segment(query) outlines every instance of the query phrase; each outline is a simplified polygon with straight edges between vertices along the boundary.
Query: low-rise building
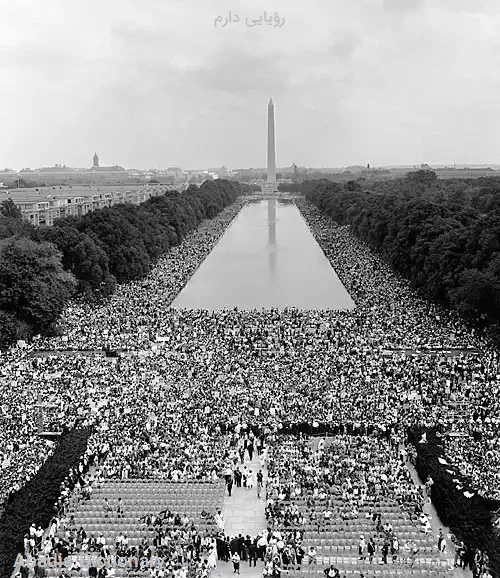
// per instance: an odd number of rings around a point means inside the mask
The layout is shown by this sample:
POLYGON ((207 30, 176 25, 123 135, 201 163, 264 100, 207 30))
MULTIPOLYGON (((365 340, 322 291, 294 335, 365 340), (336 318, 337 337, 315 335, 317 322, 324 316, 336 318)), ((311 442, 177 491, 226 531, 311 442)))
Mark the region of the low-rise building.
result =
POLYGON ((436 168, 432 169, 436 174, 438 179, 471 179, 485 177, 493 177, 497 176, 500 177, 500 171, 496 171, 490 168, 462 168, 447 167, 443 168, 436 168))
POLYGON ((44 225, 52 226, 56 219, 69 216, 82 216, 92 211, 122 203, 127 203, 137 205, 152 197, 159 196, 172 189, 172 185, 143 185, 132 187, 51 187, 10 190, 0 196, 0 201, 7 198, 11 198, 20 210, 24 218, 35 226, 44 225))

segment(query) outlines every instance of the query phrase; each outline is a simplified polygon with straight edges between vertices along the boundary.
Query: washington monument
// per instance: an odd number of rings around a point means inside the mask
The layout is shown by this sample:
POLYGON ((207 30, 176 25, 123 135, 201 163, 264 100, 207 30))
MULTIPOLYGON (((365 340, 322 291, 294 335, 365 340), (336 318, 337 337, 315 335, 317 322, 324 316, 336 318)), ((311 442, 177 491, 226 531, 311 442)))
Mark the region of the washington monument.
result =
POLYGON ((272 98, 270 98, 268 105, 268 131, 267 154, 267 181, 264 187, 264 191, 268 193, 277 193, 276 180, 276 169, 275 146, 274 108, 272 98))

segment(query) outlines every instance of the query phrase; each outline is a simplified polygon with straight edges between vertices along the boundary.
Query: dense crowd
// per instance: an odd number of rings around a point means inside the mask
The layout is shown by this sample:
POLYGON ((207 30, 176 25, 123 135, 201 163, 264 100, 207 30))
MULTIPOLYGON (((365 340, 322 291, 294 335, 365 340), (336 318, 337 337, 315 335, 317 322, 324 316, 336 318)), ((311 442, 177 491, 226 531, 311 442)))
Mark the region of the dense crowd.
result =
POLYGON ((277 499, 281 502, 299 496, 312 506, 316 501, 327 506, 330 495, 334 493, 341 496, 344 509, 336 512, 340 519, 348 519, 354 511, 380 497, 395 497, 400 504, 412 508, 421 508, 425 499, 421 489, 414 484, 406 464, 406 455, 401 452, 397 436, 390 437, 338 435, 329 440, 327 449, 323 438, 319 443, 317 450, 313 449, 308 441, 297 442, 294 438, 287 443, 281 442, 270 459, 267 491, 273 504, 277 499))
POLYGON ((87 558, 89 567, 93 565, 95 569, 89 571, 89 576, 111 576, 114 566, 105 562, 114 559, 128 560, 128 571, 145 571, 140 561, 150 560, 151 576, 158 578, 172 575, 178 578, 206 578, 210 569, 216 566, 216 532, 197 528, 189 518, 182 514, 165 511, 158 514, 149 514, 139 521, 143 524, 144 536, 139 545, 131 545, 125 532, 121 531, 111 543, 102 535, 89 535, 82 526, 78 529, 72 517, 60 527, 60 521, 55 518, 51 524, 48 535, 42 540, 42 536, 34 539, 34 549, 28 544, 26 554, 34 555, 41 554, 54 559, 67 560, 68 572, 70 576, 81 575, 82 566, 87 558), (161 560, 163 564, 155 564, 154 559, 161 560))
MULTIPOLYGON (((406 532, 405 526, 393 525, 402 515, 413 522, 412 526, 422 535, 430 534, 431 528, 425 509, 431 479, 424 489, 414 483, 407 465, 408 455, 397 436, 375 433, 371 435, 340 435, 315 442, 309 438, 299 439, 295 436, 281 436, 278 442, 271 446, 268 475, 266 516, 270 527, 286 538, 278 550, 279 564, 288 569, 298 547, 307 554, 308 564, 316 563, 317 552, 314 543, 321 541, 310 537, 314 532, 318 536, 340 535, 352 527, 364 527, 357 540, 359 560, 363 562, 389 564, 405 563, 413 567, 420 550, 419 539, 406 532), (398 513, 392 514, 388 505, 399 504, 398 513)), ((455 566, 468 567, 473 571, 473 576, 488 576, 488 557, 481 550, 467 547, 461 542, 455 541, 455 566)), ((436 546, 441 553, 446 549, 446 540, 441 528, 436 546)), ((338 569, 331 565, 333 576, 340 576, 338 569)))
POLYGON ((466 435, 447 445, 449 456, 467 473, 475 490, 487 496, 499 497, 499 425, 500 376, 498 352, 490 348, 487 338, 466 328, 457 316, 423 300, 344 227, 337 227, 303 199, 295 201, 324 251, 357 305, 353 311, 253 310, 199 311, 175 310, 169 305, 241 208, 242 199, 189 235, 163 258, 145 280, 118 286, 116 293, 98 307, 75 301, 64 313, 59 337, 37 339, 26 348, 16 347, 2 355, 0 362, 1 421, 0 436, 0 501, 31 478, 54 448, 54 443, 37 437, 36 405, 39 396, 56 401, 51 420, 70 429, 77 424, 96 426, 89 447, 106 448, 87 486, 102 478, 155 477, 174 480, 213 480, 221 475, 231 450, 231 433, 242 428, 259 436, 276 432, 289 423, 331 423, 343 428, 352 425, 403 436, 405 428, 416 424, 461 430, 466 435), (457 420, 457 402, 465 403, 465 419, 457 420), (104 357, 104 350, 121 350, 119 358, 104 357), (443 350, 460 347, 463 351, 451 357, 443 350), (33 349, 49 350, 54 354, 34 355, 33 349), (466 351, 473 347, 479 350, 475 355, 466 351), (431 353, 431 348, 441 348, 441 353, 431 353), (81 352, 73 356, 61 352, 81 352))
MULTIPOLYGON (((372 509, 380 498, 397 498, 401 505, 410 506, 421 513, 424 499, 420 489, 414 485, 405 464, 406 456, 400 452, 397 438, 381 439, 377 436, 360 436, 338 435, 325 448, 325 440, 321 439, 316 450, 308 440, 283 439, 274 447, 270 457, 266 513, 269 523, 275 528, 289 536, 288 548, 279 553, 287 564, 297 548, 302 548, 304 538, 308 541, 310 531, 323 532, 334 528, 337 532, 348 528, 350 521, 357 521, 360 515, 368 520, 368 527, 372 526, 371 536, 359 535, 359 557, 372 563, 375 557, 380 556, 382 563, 386 563, 389 550, 395 562, 399 552, 399 539, 389 520, 384 518, 380 510, 372 509)), ((307 548, 309 563, 315 563, 315 546, 307 548)), ((416 544, 408 543, 409 556, 415 557, 418 552, 416 544)))

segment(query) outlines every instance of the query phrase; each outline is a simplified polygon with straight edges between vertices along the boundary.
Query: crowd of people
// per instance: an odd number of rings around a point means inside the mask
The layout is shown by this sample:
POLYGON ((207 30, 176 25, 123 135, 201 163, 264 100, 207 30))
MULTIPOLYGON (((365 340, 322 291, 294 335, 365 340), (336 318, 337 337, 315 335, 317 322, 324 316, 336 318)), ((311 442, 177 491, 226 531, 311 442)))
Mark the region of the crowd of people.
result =
MULTIPOLYGON (((304 529, 308 528, 317 532, 347 529, 350 522, 361 517, 373 522, 373 531, 386 533, 384 543, 390 544, 394 555, 394 541, 397 537, 390 523, 377 507, 379 500, 386 498, 398 502, 400 506, 416 514, 421 513, 425 498, 421 488, 414 484, 406 464, 407 454, 401 451, 397 437, 337 435, 325 446, 325 440, 321 439, 316 450, 308 440, 285 439, 275 446, 270 458, 267 491, 268 499, 266 513, 270 524, 277 528, 301 528, 300 541, 304 536, 304 529)), ((365 537, 360 536, 360 557, 364 557, 369 542, 364 543, 365 537)))
POLYGON ((145 516, 143 520, 144 536, 139 545, 131 545, 125 532, 121 531, 111 544, 103 535, 88 535, 83 527, 77 528, 72 518, 63 527, 62 531, 50 532, 42 546, 40 539, 41 552, 52 559, 73 560, 72 564, 67 564, 71 576, 81 576, 82 562, 87 557, 89 561, 102 575, 110 576, 109 571, 115 567, 111 564, 106 565, 106 561, 114 559, 129 560, 128 571, 140 571, 145 567, 143 561, 149 560, 148 567, 156 578, 173 575, 177 578, 203 578, 207 576, 210 569, 216 566, 216 532, 206 529, 199 529, 187 516, 169 511, 145 516), (161 564, 155 564, 154 560, 162 560, 161 564), (106 573, 100 568, 106 568, 106 573))
MULTIPOLYGON (((393 527, 393 522, 408 514, 421 535, 427 535, 431 530, 428 518, 424 511, 428 493, 413 482, 407 465, 408 455, 396 436, 374 435, 337 435, 326 443, 323 437, 317 445, 309 439, 298 439, 294 436, 280 436, 279 442, 272 446, 269 462, 266 516, 270 527, 286 538, 278 549, 277 555, 281 566, 288 568, 297 548, 307 553, 308 564, 316 562, 315 540, 310 535, 330 536, 339 535, 353 527, 367 528, 368 532, 359 534, 358 553, 360 562, 388 564, 406 563, 413 568, 420 550, 419 540, 407 532, 406 527, 393 527), (399 504, 399 513, 389 514, 387 503, 399 504)), ((463 542, 456 541, 454 565, 472 570, 474 576, 488 576, 488 556, 479 549, 467 547, 463 542)), ((440 528, 436 546, 441 553, 446 550, 446 539, 440 528)), ((340 576, 339 570, 332 566, 326 572, 335 577, 340 576)))
MULTIPOLYGON (((153 477, 174 480, 218 480, 233 449, 232 434, 240 427, 260 438, 280 431, 287 423, 329 423, 343 427, 368 427, 380 433, 388 432, 401 437, 409 425, 438 426, 445 430, 460 428, 464 435, 447 444, 448 455, 467 473, 476 492, 499 498, 499 423, 500 375, 498 351, 491 347, 486 337, 466 327, 456 315, 418 297, 402 279, 349 233, 348 227, 338 227, 300 197, 295 202, 357 306, 353 311, 300 311, 296 309, 197 311, 172 309, 171 302, 247 200, 241 199, 185 238, 184 242, 164 256, 146 279, 121 285, 111 297, 98 306, 74 301, 62 316, 60 336, 35 339, 32 344, 13 348, 0 356, 1 423, 0 434, 0 503, 30 479, 54 450, 55 443, 37 437, 37 404, 40 396, 55 403, 51 419, 66 428, 87 425, 95 427, 88 446, 103 451, 96 469, 82 483, 87 490, 104 478, 153 477), (465 418, 457 420, 457 403, 465 404, 465 418), (108 350, 119 350, 119 357, 104 356, 108 350), (452 348, 461 349, 454 356, 445 353, 452 348)), ((403 499, 415 499, 404 482, 400 488, 403 499)), ((291 511, 278 515, 279 523, 297 514, 291 511)))

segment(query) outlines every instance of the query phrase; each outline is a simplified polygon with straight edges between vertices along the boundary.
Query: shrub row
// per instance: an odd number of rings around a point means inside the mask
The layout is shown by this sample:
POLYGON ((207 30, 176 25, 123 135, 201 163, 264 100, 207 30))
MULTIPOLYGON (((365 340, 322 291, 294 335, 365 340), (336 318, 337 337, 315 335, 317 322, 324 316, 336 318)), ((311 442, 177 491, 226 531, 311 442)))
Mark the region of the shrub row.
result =
POLYGON ((48 527, 50 520, 56 513, 55 505, 60 497, 60 486, 68 478, 66 485, 72 490, 76 481, 76 476, 70 474, 75 471, 87 447, 88 440, 93 430, 88 427, 64 432, 59 441, 53 455, 47 459, 35 476, 19 490, 10 494, 0 518, 0 575, 7 578, 11 575, 16 557, 24 552, 24 545, 23 538, 32 523, 43 528, 48 527))
POLYGON ((490 561, 491 570, 496 577, 500 576, 500 541, 493 528, 492 523, 495 517, 494 513, 500 506, 500 501, 483 498, 476 493, 470 498, 465 496, 464 491, 471 490, 453 466, 440 464, 439 459, 443 459, 444 451, 443 441, 436 429, 421 429, 409 431, 409 440, 417 449, 416 469, 423 482, 430 476, 434 482, 432 486, 432 501, 443 524, 449 527, 455 536, 471 548, 478 548, 487 553, 490 561), (427 442, 419 443, 425 431, 427 442), (461 483, 458 490, 455 479, 459 479, 461 483))

